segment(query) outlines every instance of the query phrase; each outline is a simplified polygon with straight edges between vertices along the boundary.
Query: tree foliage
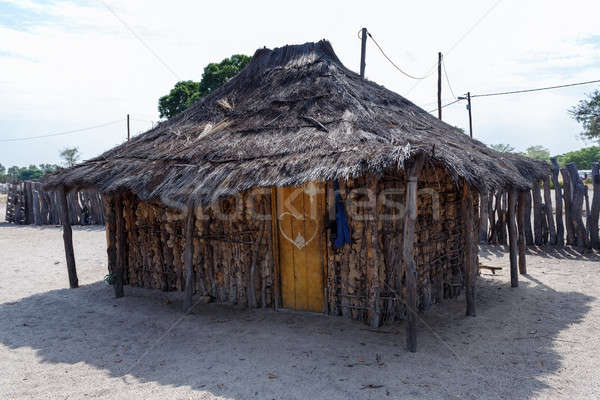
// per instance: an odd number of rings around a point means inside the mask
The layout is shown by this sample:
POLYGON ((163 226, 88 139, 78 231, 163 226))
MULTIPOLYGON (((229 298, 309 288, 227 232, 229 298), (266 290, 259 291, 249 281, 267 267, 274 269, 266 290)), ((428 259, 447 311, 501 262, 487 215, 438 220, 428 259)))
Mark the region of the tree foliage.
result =
POLYGON ((504 153, 511 153, 515 151, 515 148, 512 146, 508 144, 493 144, 489 146, 489 147, 499 152, 504 153))
POLYGON ((170 118, 186 109, 199 99, 207 95, 221 86, 241 71, 249 62, 251 58, 245 55, 237 54, 223 60, 219 63, 210 63, 205 68, 200 82, 190 81, 192 80, 177 82, 174 87, 167 95, 160 97, 158 106, 160 117, 170 118))
POLYGON ((591 162, 600 162, 600 146, 592 146, 575 151, 569 152, 558 157, 558 161, 560 165, 564 167, 568 163, 572 162, 576 164, 577 168, 585 170, 591 169, 591 162))
POLYGON ((31 165, 27 167, 23 167, 13 166, 6 170, 0 163, 0 182, 6 182, 16 180, 38 180, 42 178, 45 174, 55 171, 59 166, 52 164, 40 164, 39 166, 31 165))
POLYGON ((67 167, 71 167, 75 165, 79 159, 80 157, 79 151, 77 147, 72 147, 74 148, 66 148, 61 151, 60 156, 64 161, 64 162, 67 167))
POLYGON ((591 139, 600 142, 600 90, 595 90, 594 92, 588 95, 586 99, 582 100, 575 106, 569 110, 569 114, 578 122, 583 125, 583 132, 581 132, 581 136, 587 139, 591 139))
POLYGON ((527 148, 525 152, 520 154, 533 159, 535 160, 549 162, 550 156, 549 150, 544 147, 540 145, 536 145, 538 146, 531 146, 527 148))

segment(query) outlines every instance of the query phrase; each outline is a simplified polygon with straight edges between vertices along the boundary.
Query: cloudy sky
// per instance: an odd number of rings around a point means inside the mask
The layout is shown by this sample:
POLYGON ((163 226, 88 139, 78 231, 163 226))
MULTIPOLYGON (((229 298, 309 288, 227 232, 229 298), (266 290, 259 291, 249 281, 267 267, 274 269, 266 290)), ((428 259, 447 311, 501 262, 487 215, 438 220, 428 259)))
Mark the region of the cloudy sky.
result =
MULTIPOLYGON (((329 39, 345 66, 358 71, 360 55, 359 29, 365 25, 394 61, 412 75, 427 75, 435 65, 438 51, 443 51, 452 90, 458 96, 468 91, 479 93, 523 89, 600 79, 600 1, 509 0, 392 2, 316 1, 232 1, 222 2, 123 0, 56 1, 50 0, 0 0, 0 161, 4 166, 59 162, 59 150, 67 146, 78 146, 85 160, 123 141, 126 136, 125 115, 131 113, 133 134, 143 132, 158 120, 157 100, 179 80, 200 80, 204 65, 238 53, 252 54, 258 48, 329 39), (24 140, 12 140, 96 126, 101 127, 61 136, 24 140)), ((510 143, 520 151, 531 145, 544 145, 555 155, 589 145, 578 138, 579 126, 566 114, 569 108, 600 85, 590 85, 527 94, 473 99, 474 136, 486 143, 510 143)), ((417 82, 397 72, 370 42, 367 49, 367 77, 397 92, 429 111, 436 106, 436 75, 417 82)), ((467 110, 462 102, 444 109, 444 120, 459 127, 468 128, 467 110)), ((443 102, 453 101, 453 96, 444 80, 443 102)))

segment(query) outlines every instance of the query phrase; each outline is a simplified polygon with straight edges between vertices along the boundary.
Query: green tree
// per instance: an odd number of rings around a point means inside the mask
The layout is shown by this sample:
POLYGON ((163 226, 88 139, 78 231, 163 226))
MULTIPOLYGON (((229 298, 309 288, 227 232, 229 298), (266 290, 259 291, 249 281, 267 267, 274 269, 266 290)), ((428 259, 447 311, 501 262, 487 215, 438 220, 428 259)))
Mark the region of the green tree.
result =
POLYGON ((58 165, 54 164, 39 164, 39 167, 42 171, 45 174, 53 172, 58 168, 58 165))
POLYGON ((17 178, 19 174, 19 167, 17 166, 13 166, 8 168, 7 173, 10 176, 14 178, 17 178))
POLYGON ((0 175, 4 175, 6 173, 6 169, 0 162, 0 175))
POLYGON ((514 152, 515 148, 512 146, 508 144, 493 144, 489 146, 489 147, 499 152, 504 153, 510 153, 514 152))
POLYGON ((568 163, 572 162, 576 164, 578 169, 584 169, 586 170, 591 168, 591 162, 600 162, 600 146, 592 146, 575 151, 564 154, 558 157, 559 164, 564 167, 568 163))
POLYGON ((581 136, 587 139, 591 139, 600 142, 600 90, 596 90, 592 93, 587 95, 586 99, 582 100, 575 106, 569 110, 569 114, 578 122, 583 125, 583 132, 581 132, 581 136))
POLYGON ((170 118, 188 108, 198 96, 200 91, 200 82, 195 82, 190 80, 188 81, 181 81, 176 83, 174 87, 167 95, 160 97, 159 102, 159 113, 161 118, 165 117, 170 118))
POLYGON ((39 168, 35 165, 31 165, 28 167, 24 167, 19 169, 18 178, 20 180, 36 180, 41 178, 44 174, 44 172, 39 168))
POLYGON ((536 145, 538 146, 531 146, 527 148, 525 153, 521 154, 525 156, 534 159, 534 160, 543 161, 549 162, 550 156, 549 150, 540 145, 536 145))
POLYGON ((160 118, 170 118, 186 109, 199 99, 207 95, 228 81, 242 70, 249 62, 251 58, 245 55, 237 54, 218 63, 210 63, 205 68, 200 82, 190 81, 192 80, 177 82, 174 87, 167 95, 160 97, 158 106, 160 118))
POLYGON ((61 151, 60 156, 64 160, 66 167, 70 167, 74 166, 79 159, 80 156, 79 151, 77 147, 72 147, 74 148, 66 148, 61 151))

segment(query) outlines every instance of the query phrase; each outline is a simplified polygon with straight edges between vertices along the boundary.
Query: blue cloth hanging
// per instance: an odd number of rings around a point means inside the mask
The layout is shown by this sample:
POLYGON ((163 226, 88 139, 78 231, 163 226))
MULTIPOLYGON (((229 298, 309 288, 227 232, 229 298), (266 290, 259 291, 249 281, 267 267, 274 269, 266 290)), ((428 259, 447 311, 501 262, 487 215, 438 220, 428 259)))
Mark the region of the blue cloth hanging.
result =
POLYGON ((336 227, 337 235, 334 244, 336 248, 340 248, 345 244, 350 242, 350 234, 344 202, 341 196, 338 191, 339 187, 337 179, 334 183, 336 207, 336 227))

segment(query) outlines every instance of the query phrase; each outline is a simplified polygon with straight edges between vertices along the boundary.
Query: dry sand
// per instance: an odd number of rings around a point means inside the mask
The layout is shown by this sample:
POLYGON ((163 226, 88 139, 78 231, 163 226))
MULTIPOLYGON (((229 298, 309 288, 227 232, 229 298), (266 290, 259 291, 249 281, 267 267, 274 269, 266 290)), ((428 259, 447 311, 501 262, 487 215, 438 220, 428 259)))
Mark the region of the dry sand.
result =
POLYGON ((60 228, 16 226, 0 223, 0 399, 254 399, 546 399, 587 399, 600 397, 600 370, 598 329, 600 324, 600 258, 596 255, 581 255, 573 251, 530 252, 528 276, 521 276, 520 288, 509 288, 507 252, 499 247, 484 247, 481 254, 483 263, 504 267, 495 277, 482 271, 477 294, 477 317, 464 317, 464 298, 443 302, 424 314, 419 326, 419 350, 415 355, 404 350, 404 325, 396 324, 374 332, 361 323, 315 314, 265 310, 250 311, 212 304, 197 305, 193 315, 182 316, 180 294, 126 288, 126 297, 114 300, 111 288, 102 281, 106 273, 105 234, 101 227, 74 227, 74 244, 81 288, 68 290, 60 228))

